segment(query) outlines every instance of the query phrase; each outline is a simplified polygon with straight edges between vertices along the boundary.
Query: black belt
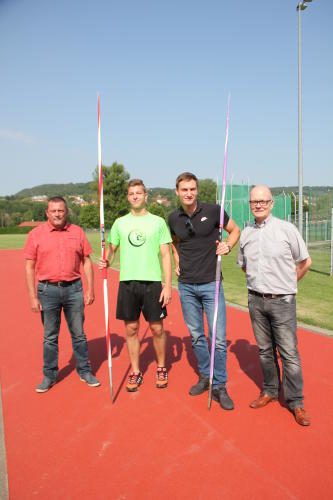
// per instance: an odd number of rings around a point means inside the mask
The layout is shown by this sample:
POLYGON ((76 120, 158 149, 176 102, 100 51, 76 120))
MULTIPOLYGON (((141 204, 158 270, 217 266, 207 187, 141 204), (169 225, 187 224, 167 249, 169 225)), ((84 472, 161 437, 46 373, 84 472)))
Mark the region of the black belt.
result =
POLYGON ((278 294, 262 293, 249 289, 248 288, 248 293, 254 295, 264 298, 273 299, 286 296, 287 295, 295 295, 293 294, 278 294))
POLYGON ((70 281, 66 281, 52 282, 48 280, 41 280, 40 283, 41 283, 53 286, 62 287, 67 287, 72 285, 81 279, 80 278, 70 281))

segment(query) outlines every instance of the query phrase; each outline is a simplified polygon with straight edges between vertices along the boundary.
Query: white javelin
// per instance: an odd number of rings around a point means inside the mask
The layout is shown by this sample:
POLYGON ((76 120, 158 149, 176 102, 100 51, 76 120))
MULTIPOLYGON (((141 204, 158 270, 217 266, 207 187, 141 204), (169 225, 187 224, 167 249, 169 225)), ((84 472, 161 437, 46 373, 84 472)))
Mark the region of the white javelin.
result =
MULTIPOLYGON (((103 182, 102 162, 101 155, 101 143, 100 120, 100 108, 99 95, 97 95, 98 113, 98 163, 99 185, 99 194, 100 216, 101 253, 102 259, 105 260, 105 239, 104 216, 103 182)), ((108 293, 107 274, 107 270, 105 267, 102 272, 103 281, 104 297, 105 325, 106 341, 108 360, 109 377, 111 398, 113 404, 113 392, 112 369, 111 343, 109 321, 108 293)))

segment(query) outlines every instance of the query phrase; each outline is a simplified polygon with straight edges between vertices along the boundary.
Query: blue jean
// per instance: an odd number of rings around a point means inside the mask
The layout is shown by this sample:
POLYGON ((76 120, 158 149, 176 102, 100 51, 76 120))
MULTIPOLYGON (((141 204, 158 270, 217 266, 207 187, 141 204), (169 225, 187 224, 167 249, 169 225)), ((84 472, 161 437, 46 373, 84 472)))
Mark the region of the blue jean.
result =
MULTIPOLYGON (((205 311, 208 327, 208 334, 211 341, 212 336, 214 313, 216 282, 211 282, 198 284, 178 283, 179 294, 184 318, 191 335, 192 346, 198 362, 198 366, 200 375, 209 378, 210 370, 210 352, 206 336, 204 330, 204 319, 203 314, 205 311)), ((227 379, 226 363, 227 357, 226 330, 226 308, 223 287, 221 282, 220 284, 218 303, 218 311, 216 335, 213 386, 214 388, 226 383, 227 379)))
POLYGON ((259 355, 263 376, 263 392, 267 393, 274 397, 278 396, 280 385, 280 371, 277 358, 276 349, 278 350, 281 359, 283 372, 282 383, 284 396, 289 408, 303 407, 303 378, 300 358, 297 345, 296 297, 292 295, 287 295, 272 299, 259 297, 249 293, 248 298, 249 310, 253 329, 259 350, 259 355))
POLYGON ((80 279, 71 285, 66 287, 61 287, 39 282, 37 288, 37 294, 42 306, 41 318, 44 328, 43 353, 43 374, 53 380, 57 379, 58 371, 58 340, 61 321, 61 311, 63 310, 68 327, 71 335, 73 350, 76 360, 76 368, 79 375, 90 371, 90 366, 88 360, 88 349, 86 337, 83 330, 84 316, 84 307, 82 283, 80 279))

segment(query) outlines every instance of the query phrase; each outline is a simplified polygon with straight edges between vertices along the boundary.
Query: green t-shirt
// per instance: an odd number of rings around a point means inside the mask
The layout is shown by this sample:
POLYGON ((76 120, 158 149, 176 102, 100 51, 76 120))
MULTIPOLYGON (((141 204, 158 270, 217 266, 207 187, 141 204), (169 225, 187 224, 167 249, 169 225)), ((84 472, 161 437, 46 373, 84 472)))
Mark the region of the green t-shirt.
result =
POLYGON ((134 280, 141 281, 161 281, 161 269, 159 259, 160 245, 171 243, 170 233, 164 220, 160 217, 147 212, 144 216, 135 216, 130 213, 117 219, 112 226, 108 239, 109 243, 120 247, 120 281, 134 280))

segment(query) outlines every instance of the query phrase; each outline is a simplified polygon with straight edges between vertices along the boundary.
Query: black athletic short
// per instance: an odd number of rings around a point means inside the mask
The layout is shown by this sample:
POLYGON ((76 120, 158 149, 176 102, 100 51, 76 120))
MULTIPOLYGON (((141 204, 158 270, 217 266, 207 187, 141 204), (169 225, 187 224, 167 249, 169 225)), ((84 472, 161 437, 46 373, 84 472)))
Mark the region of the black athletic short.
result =
POLYGON ((151 322, 155 322, 163 320, 167 315, 166 307, 162 308, 159 300, 162 289, 162 285, 161 282, 149 281, 120 281, 118 295, 117 303, 116 318, 125 321, 135 321, 139 319, 141 310, 146 321, 151 322))

